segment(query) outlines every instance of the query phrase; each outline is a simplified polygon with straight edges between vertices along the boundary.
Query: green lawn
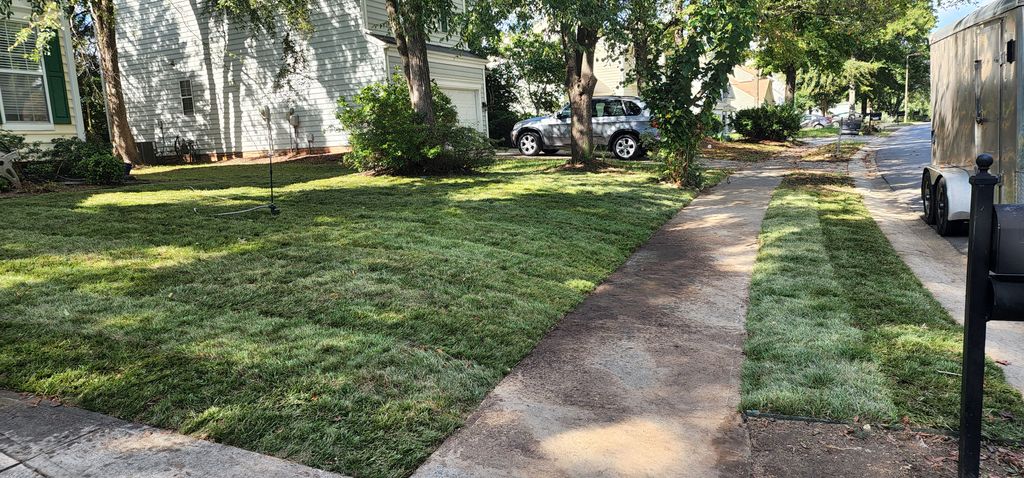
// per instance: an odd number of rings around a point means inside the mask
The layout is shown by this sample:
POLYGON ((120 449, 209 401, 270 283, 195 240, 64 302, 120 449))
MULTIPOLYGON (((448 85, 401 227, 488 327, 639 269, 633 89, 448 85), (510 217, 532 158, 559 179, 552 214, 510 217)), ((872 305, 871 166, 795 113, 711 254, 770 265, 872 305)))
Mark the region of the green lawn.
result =
POLYGON ((335 164, 278 164, 280 217, 265 212, 217 219, 210 214, 248 207, 264 201, 265 166, 152 168, 137 174, 145 182, 121 189, 98 189, 0 199, 6 223, 0 231, 0 387, 58 397, 72 404, 361 477, 403 476, 411 472, 553 325, 692 197, 690 193, 657 182, 651 172, 623 170, 593 173, 554 170, 560 160, 504 161, 480 175, 444 178, 389 178, 354 174, 335 164))
POLYGON ((809 138, 832 137, 838 136, 838 126, 831 126, 829 127, 801 129, 794 137, 798 139, 809 138))
MULTIPOLYGON (((763 225, 760 250, 752 282, 742 394, 742 407, 784 414, 849 420, 855 418, 897 423, 905 416, 915 425, 953 429, 958 428, 962 330, 901 261, 844 177, 828 176, 790 176, 774 194, 763 225)), ((999 367, 990 362, 986 368, 985 433, 992 437, 1016 440, 1024 439, 1024 405, 1018 392, 1007 384, 999 367)))

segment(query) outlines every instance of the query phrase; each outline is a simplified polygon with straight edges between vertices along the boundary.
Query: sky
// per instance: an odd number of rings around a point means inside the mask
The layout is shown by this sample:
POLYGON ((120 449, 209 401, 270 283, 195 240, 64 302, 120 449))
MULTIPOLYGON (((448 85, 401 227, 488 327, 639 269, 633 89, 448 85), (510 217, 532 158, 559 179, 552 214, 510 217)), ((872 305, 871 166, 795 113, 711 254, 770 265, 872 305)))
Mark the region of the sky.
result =
POLYGON ((973 2, 968 2, 955 8, 949 8, 937 7, 936 9, 938 17, 936 28, 940 28, 956 21, 962 18, 989 1, 975 1, 973 2))

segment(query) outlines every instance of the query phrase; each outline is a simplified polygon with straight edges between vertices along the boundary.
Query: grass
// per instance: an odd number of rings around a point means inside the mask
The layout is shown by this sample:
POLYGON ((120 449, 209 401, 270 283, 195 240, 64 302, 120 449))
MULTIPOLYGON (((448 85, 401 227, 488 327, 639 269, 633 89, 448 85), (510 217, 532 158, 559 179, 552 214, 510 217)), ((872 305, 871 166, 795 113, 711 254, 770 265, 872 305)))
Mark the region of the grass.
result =
POLYGON ((86 408, 361 477, 407 476, 472 411, 483 397, 556 323, 692 197, 692 193, 662 184, 646 171, 554 172, 561 160, 505 161, 479 175, 442 178, 388 178, 354 174, 335 164, 276 164, 280 217, 265 212, 222 218, 210 215, 257 205, 267 198, 265 166, 165 167, 138 171, 143 183, 120 189, 90 189, 0 200, 6 219, 0 238, 0 387, 53 396, 86 408))
POLYGON ((829 127, 801 129, 794 137, 798 139, 830 137, 834 137, 838 136, 838 126, 829 126, 829 127))
POLYGON ((837 155, 835 143, 817 147, 804 156, 800 161, 813 162, 848 162, 866 143, 862 141, 857 141, 845 140, 840 143, 839 152, 837 155))
MULTIPOLYGON (((784 414, 847 420, 857 418, 898 424, 905 416, 911 424, 949 429, 958 428, 962 330, 927 291, 896 254, 844 176, 816 176, 789 176, 774 194, 763 225, 760 250, 753 277, 747 324, 749 336, 745 349, 748 359, 743 369, 742 407, 784 414)), ((1018 420, 1024 416, 1024 404, 1019 393, 1006 382, 1000 369, 989 360, 985 382, 985 433, 990 437, 1011 440, 1024 440, 1024 429, 1018 420)))
POLYGON ((724 142, 711 139, 705 139, 699 156, 705 160, 727 160, 745 162, 757 162, 767 160, 788 148, 789 144, 782 142, 768 142, 734 141, 724 142))

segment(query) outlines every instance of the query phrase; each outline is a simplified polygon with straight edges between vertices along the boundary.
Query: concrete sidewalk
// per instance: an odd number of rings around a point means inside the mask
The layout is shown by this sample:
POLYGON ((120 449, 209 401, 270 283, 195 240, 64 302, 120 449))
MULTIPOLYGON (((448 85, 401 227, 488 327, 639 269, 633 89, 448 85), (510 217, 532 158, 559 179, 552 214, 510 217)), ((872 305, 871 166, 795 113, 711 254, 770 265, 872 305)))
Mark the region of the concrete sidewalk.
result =
POLYGON ((538 344, 537 348, 492 391, 462 429, 448 439, 414 475, 420 477, 483 477, 618 476, 727 477, 748 475, 749 441, 738 410, 747 295, 762 217, 782 171, 759 170, 738 173, 685 208, 538 344))
POLYGON ((115 478, 124 477, 300 477, 323 478, 340 476, 271 457, 162 430, 123 421, 100 414, 0 390, 0 478, 79 477, 115 478))

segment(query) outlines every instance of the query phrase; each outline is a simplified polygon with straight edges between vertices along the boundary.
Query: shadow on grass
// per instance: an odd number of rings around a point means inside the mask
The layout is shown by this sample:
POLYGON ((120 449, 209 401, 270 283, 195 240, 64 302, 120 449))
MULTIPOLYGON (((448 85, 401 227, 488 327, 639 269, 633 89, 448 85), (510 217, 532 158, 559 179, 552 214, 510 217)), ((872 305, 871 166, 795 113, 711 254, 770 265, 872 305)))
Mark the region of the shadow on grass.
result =
POLYGON ((689 194, 637 174, 550 174, 518 166, 481 175, 444 178, 375 178, 345 173, 334 165, 285 165, 280 166, 282 214, 213 218, 196 214, 192 208, 213 212, 264 199, 264 188, 238 186, 260 180, 261 166, 210 167, 151 174, 154 182, 123 190, 53 194, 4 202, 14 226, 0 231, 0 386, 60 397, 88 408, 296 460, 314 466, 368 477, 409 473, 439 441, 453 431, 484 395, 539 339, 688 199, 689 194), (197 184, 219 200, 182 187, 197 184))

